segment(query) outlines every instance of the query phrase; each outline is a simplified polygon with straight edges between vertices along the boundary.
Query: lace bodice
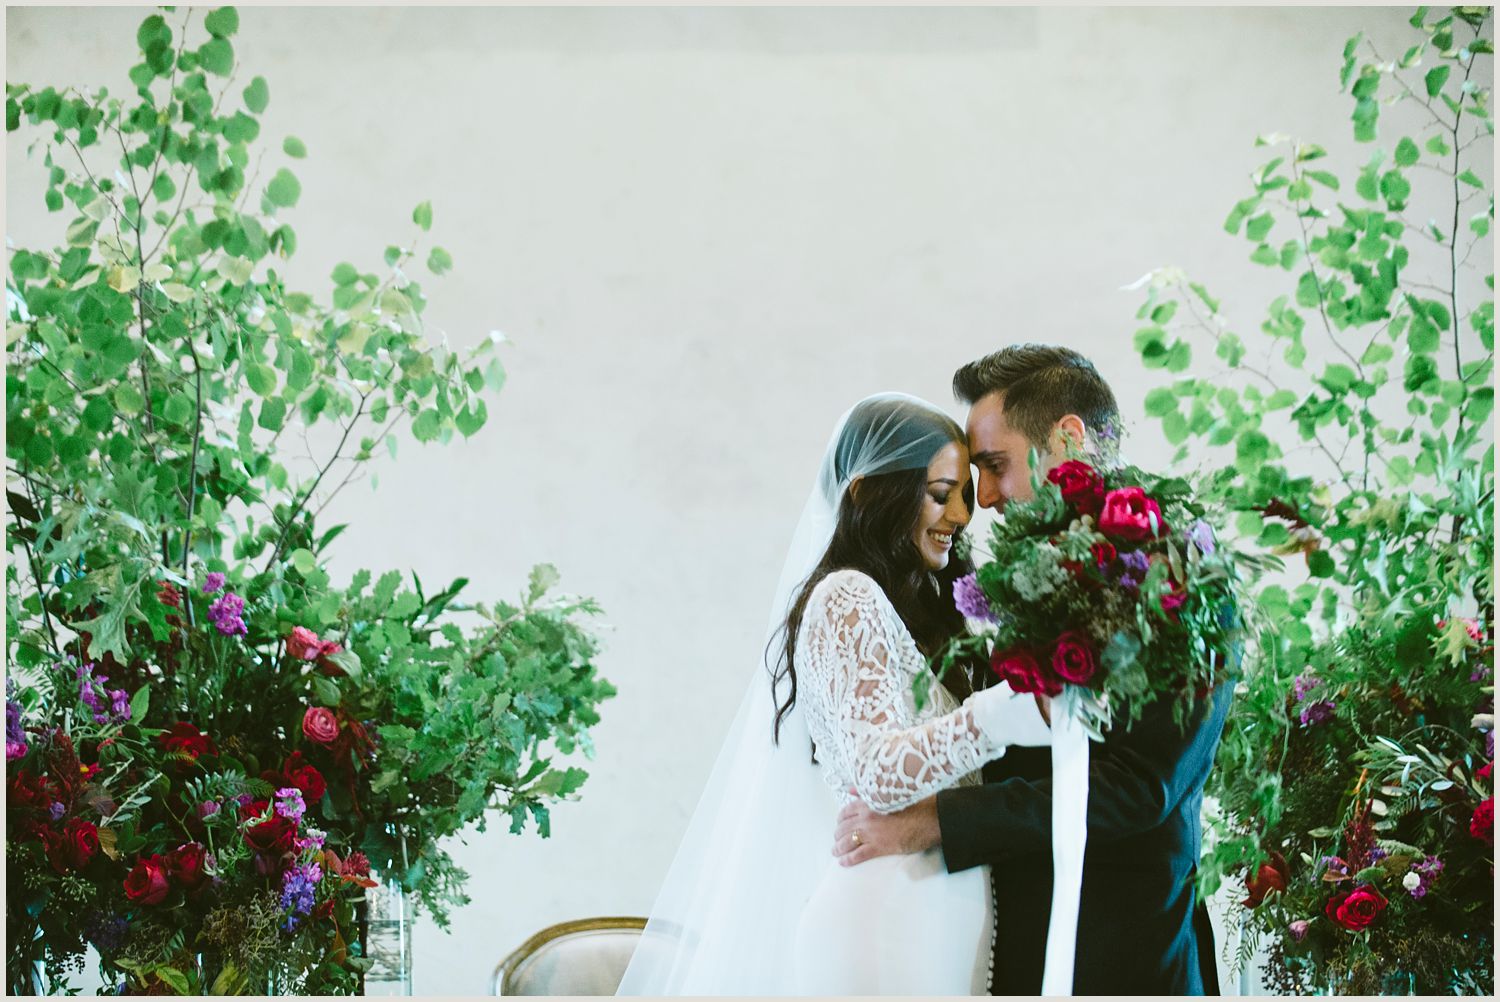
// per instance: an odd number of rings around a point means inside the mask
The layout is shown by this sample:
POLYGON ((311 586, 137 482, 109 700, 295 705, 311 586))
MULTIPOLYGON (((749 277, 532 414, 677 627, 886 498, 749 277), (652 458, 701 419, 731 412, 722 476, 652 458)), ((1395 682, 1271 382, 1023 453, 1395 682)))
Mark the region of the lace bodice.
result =
POLYGON ((927 671, 927 663, 893 606, 874 580, 859 571, 841 570, 828 575, 814 588, 806 607, 794 652, 799 694, 825 779, 845 803, 851 799, 850 788, 875 811, 892 813, 947 787, 979 784, 979 767, 1002 754, 1005 746, 985 734, 974 718, 971 696, 961 707, 943 685, 934 684, 924 709, 917 711, 911 685, 917 673, 927 671))

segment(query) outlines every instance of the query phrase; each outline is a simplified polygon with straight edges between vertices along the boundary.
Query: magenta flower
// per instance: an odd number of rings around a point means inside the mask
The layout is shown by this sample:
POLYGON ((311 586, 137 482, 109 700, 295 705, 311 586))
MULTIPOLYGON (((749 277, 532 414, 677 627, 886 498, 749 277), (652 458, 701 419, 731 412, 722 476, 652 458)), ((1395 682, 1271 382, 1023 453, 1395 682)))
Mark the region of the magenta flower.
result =
POLYGON ((206 577, 202 590, 204 594, 213 594, 223 589, 226 581, 226 577, 223 573, 217 572, 209 572, 206 577))
POLYGON ((211 604, 208 613, 210 619, 221 634, 228 636, 243 635, 249 631, 242 617, 245 603, 243 598, 232 592, 226 592, 211 604))

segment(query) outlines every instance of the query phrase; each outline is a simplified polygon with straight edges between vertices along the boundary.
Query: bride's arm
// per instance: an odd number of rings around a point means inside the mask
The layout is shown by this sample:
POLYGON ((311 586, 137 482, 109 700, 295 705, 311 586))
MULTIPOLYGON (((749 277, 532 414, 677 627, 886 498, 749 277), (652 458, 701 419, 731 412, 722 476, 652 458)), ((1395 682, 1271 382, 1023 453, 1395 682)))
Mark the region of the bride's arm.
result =
POLYGON ((807 607, 806 666, 824 713, 830 716, 826 726, 850 770, 857 793, 873 809, 883 813, 899 810, 957 782, 960 777, 1003 755, 1008 744, 1046 744, 1049 735, 1034 702, 1002 685, 976 692, 953 712, 918 725, 910 725, 903 687, 910 681, 895 663, 901 640, 901 626, 873 582, 864 575, 847 574, 818 591, 807 607))

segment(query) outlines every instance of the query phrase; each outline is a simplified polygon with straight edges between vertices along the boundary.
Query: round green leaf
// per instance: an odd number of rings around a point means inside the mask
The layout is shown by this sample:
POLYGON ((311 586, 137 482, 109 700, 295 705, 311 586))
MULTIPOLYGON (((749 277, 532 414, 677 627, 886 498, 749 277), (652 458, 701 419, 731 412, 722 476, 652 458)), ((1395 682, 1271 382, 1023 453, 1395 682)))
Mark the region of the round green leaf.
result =
POLYGON ((430 252, 426 267, 435 274, 442 275, 452 268, 453 260, 447 251, 440 247, 434 247, 430 252))
POLYGON ((118 412, 124 415, 131 416, 138 414, 143 410, 144 402, 142 395, 132 384, 124 383, 115 388, 113 398, 118 412))
POLYGON ((292 173, 285 168, 280 168, 266 188, 266 195, 274 205, 282 207, 291 207, 295 205, 300 197, 301 191, 300 183, 292 173))
POLYGON ((432 221, 432 209, 430 201, 424 201, 417 206, 413 211, 412 220, 424 231, 430 230, 432 221))
POLYGON ((288 136, 284 141, 283 146, 283 150, 288 156, 299 159, 305 157, 307 153, 306 147, 302 140, 294 136, 288 136))
POLYGON ((1403 137, 1398 143, 1394 152, 1395 163, 1401 167, 1408 167, 1417 163, 1420 158, 1420 151, 1415 142, 1409 138, 1403 137))
POLYGON ((268 396, 275 391, 277 382, 275 372, 271 367, 262 364, 251 362, 245 366, 245 374, 247 382, 253 392, 263 397, 268 396))
POLYGON ((244 90, 243 95, 247 108, 253 113, 258 115, 264 112, 269 102, 269 89, 266 80, 260 76, 255 76, 248 87, 244 90))
POLYGON ((226 38, 236 33, 239 26, 239 18, 235 7, 222 7, 211 12, 205 17, 204 26, 209 33, 217 38, 226 38))
POLYGON ((233 69, 234 57, 233 49, 230 43, 222 38, 214 38, 198 49, 197 56, 200 64, 205 70, 219 76, 229 76, 233 69))

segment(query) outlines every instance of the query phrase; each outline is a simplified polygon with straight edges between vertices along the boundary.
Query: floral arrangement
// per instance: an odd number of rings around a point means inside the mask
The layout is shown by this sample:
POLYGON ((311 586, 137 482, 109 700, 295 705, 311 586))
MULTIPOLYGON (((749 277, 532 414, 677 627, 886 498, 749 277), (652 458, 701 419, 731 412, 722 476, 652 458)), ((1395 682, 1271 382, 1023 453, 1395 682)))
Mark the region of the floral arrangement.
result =
MULTIPOLYGON (((324 564, 345 526, 321 523, 328 504, 405 430, 420 443, 476 434, 487 419, 483 395, 504 383, 494 335, 462 355, 428 340, 420 320, 426 301, 412 264, 433 217, 427 202, 412 212, 413 239, 385 251, 385 275, 341 263, 332 273, 332 306, 291 287, 281 269, 297 238, 282 217, 302 191, 290 168, 249 168, 271 91, 264 78, 237 79, 234 8, 147 15, 127 96, 7 83, 7 130, 35 126, 45 158, 48 208, 73 213, 60 248, 10 250, 7 283, 7 689, 7 979, 12 994, 60 993, 93 946, 106 986, 128 993, 355 994, 372 962, 365 949, 366 890, 378 882, 399 888, 441 925, 468 898, 443 841, 502 815, 513 832, 549 833, 549 804, 576 794, 587 774, 558 758, 593 751, 588 732, 613 688, 596 675, 592 601, 555 597, 556 571, 537 566, 518 602, 463 603, 463 577, 434 592, 415 574, 358 572, 338 586, 324 564), (286 432, 334 447, 301 467, 277 443, 286 432)), ((436 276, 453 266, 442 247, 427 249, 426 266, 436 276)), ((279 150, 292 161, 308 153, 303 140, 286 136, 279 150)))
POLYGON ((989 538, 989 561, 954 585, 955 603, 968 619, 988 625, 981 633, 958 642, 946 657, 977 644, 989 645, 992 670, 1018 692, 1058 696, 1068 689, 1077 690, 1081 719, 1097 740, 1123 710, 1132 722, 1156 698, 1172 698, 1178 719, 1230 672, 1240 628, 1236 602, 1242 568, 1234 553, 1218 545, 1204 510, 1191 499, 1186 481, 1152 476, 1132 467, 1105 469, 1072 458, 1033 480, 1034 498, 1009 503, 989 538))
POLYGON ((1145 276, 1135 343, 1145 366, 1174 374, 1171 382, 1148 391, 1144 407, 1196 471, 1199 495, 1231 512, 1238 545, 1280 565, 1246 600, 1255 630, 1206 793, 1200 896, 1231 886, 1243 907, 1225 944, 1241 970, 1263 956, 1265 985, 1288 994, 1494 994, 1493 733, 1494 506, 1493 385, 1492 8, 1464 6, 1412 13, 1409 36, 1390 52, 1358 33, 1343 48, 1338 84, 1352 97, 1353 139, 1369 148, 1341 177, 1321 145, 1278 133, 1255 139, 1267 154, 1223 228, 1249 241, 1249 261, 1285 282, 1260 318, 1242 318, 1179 268, 1159 268, 1145 276))

